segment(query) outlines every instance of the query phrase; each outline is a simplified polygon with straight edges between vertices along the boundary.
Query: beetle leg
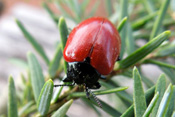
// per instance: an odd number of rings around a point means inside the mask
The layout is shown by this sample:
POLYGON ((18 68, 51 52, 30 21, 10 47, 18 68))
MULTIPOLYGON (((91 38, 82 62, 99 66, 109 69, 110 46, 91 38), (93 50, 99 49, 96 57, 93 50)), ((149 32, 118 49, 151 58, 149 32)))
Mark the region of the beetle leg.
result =
POLYGON ((90 101, 90 95, 88 87, 87 88, 86 84, 84 84, 85 86, 86 96, 90 101))

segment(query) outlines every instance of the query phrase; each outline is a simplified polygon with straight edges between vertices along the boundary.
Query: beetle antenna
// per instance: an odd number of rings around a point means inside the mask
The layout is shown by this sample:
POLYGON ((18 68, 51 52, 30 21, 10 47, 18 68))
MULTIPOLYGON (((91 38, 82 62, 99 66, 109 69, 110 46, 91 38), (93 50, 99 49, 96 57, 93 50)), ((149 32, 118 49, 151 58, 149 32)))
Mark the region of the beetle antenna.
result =
POLYGON ((75 82, 71 83, 73 84, 66 84, 54 85, 54 87, 65 86, 74 86, 75 84, 75 82))
POLYGON ((89 91, 92 95, 95 100, 99 106, 101 109, 102 107, 102 105, 99 100, 94 93, 90 90, 89 91))
POLYGON ((88 87, 87 88, 85 84, 86 97, 90 100, 90 95, 88 87))
POLYGON ((91 93, 93 97, 101 109, 102 107, 102 105, 99 100, 93 92, 85 85, 86 95, 88 99, 90 99, 90 95, 91 93))

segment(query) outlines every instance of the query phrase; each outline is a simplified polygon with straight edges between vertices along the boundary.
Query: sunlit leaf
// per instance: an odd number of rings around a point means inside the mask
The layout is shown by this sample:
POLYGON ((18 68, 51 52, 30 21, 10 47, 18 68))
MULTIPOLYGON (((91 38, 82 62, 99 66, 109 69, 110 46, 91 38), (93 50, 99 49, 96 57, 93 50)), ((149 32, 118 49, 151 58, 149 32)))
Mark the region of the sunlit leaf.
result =
POLYGON ((144 114, 143 113, 143 117, 149 117, 150 114, 157 101, 159 97, 159 93, 157 92, 151 101, 144 114))
POLYGON ((168 117, 169 117, 173 114, 175 103, 175 94, 174 96, 175 92, 175 86, 173 84, 173 90, 171 98, 169 104, 167 111, 165 116, 168 117))
POLYGON ((127 17, 124 17, 119 23, 117 27, 118 31, 119 33, 125 25, 127 21, 127 17))
POLYGON ((156 87, 155 93, 158 92, 159 92, 159 99, 158 99, 156 104, 153 109, 152 114, 152 116, 156 116, 160 103, 165 91, 166 87, 166 82, 165 75, 162 74, 159 78, 157 82, 156 87))
POLYGON ((170 103, 168 102, 170 102, 173 91, 173 87, 171 83, 166 90, 163 96, 159 106, 158 111, 156 116, 159 117, 164 117, 166 114, 168 107, 170 103))

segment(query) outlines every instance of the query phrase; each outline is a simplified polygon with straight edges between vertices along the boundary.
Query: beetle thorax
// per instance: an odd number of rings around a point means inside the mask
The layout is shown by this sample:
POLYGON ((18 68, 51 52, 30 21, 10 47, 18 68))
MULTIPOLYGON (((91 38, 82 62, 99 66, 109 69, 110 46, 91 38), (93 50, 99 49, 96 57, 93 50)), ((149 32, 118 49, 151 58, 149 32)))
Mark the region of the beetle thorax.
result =
POLYGON ((72 62, 68 63, 67 76, 67 80, 73 81, 78 84, 85 84, 89 87, 92 87, 99 79, 101 75, 102 74, 100 74, 91 66, 89 62, 91 62, 86 60, 83 62, 72 62))

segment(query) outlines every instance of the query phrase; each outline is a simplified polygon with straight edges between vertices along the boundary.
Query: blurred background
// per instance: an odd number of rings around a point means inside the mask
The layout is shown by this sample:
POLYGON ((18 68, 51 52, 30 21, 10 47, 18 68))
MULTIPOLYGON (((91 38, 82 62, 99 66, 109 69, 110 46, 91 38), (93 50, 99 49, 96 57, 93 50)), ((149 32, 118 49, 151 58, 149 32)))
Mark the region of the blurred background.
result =
MULTIPOLYGON (((36 38, 38 42, 42 45, 46 53, 50 59, 53 58, 56 46, 58 42, 60 37, 56 22, 57 18, 51 18, 49 14, 43 6, 43 0, 0 0, 0 105, 0 114, 4 113, 7 108, 7 84, 9 75, 12 75, 15 81, 15 85, 18 86, 21 81, 20 77, 22 72, 26 76, 27 66, 27 60, 26 55, 28 51, 32 51, 37 57, 43 69, 44 74, 47 75, 47 70, 48 70, 47 66, 43 60, 36 52, 31 45, 25 38, 20 30, 16 24, 15 20, 16 18, 20 20, 31 34, 32 36, 36 38)), ((120 6, 117 0, 111 0, 111 4, 116 7, 108 8, 107 0, 85 0, 90 1, 83 11, 80 11, 80 16, 77 16, 63 3, 60 5, 65 9, 66 13, 62 13, 64 12, 58 9, 61 6, 57 6, 52 3, 48 2, 48 6, 54 13, 58 15, 58 17, 64 15, 65 16, 67 25, 70 30, 75 26, 81 21, 89 17, 94 16, 98 16, 107 17, 111 20, 116 24, 120 14, 119 14, 118 10, 120 6), (107 12, 107 9, 113 12, 107 12), (81 13, 86 13, 82 15, 81 13)), ((68 112, 68 115, 73 116, 82 116, 87 117, 91 116, 92 117, 96 116, 96 114, 88 112, 93 110, 89 108, 79 100, 76 100, 73 104, 68 112)), ((142 66, 142 70, 145 76, 151 79, 155 83, 157 77, 163 72, 154 65, 147 64, 142 66)), ((125 77, 122 81, 118 81, 124 86, 131 86, 127 91, 132 92, 132 83, 125 82, 125 77)), ((147 42, 144 40, 137 40, 137 44, 140 46, 144 45, 147 42)), ((98 98, 106 99, 105 95, 98 98)), ((84 0, 78 0, 80 4, 84 0)), ((131 3, 130 8, 133 9, 132 2, 131 3)), ((132 15, 131 19, 136 17, 132 15)), ((175 62, 170 60, 174 65, 175 62)), ((139 1, 137 0, 130 0, 133 1, 139 1)), ((135 7, 138 9, 141 7, 135 7)), ((174 17, 175 20, 175 14, 174 17)), ((106 114, 102 112, 105 115, 106 114)))
MULTIPOLYGON (((15 81, 15 85, 18 86, 21 81, 20 77, 21 73, 26 73, 26 61, 27 63, 26 55, 28 51, 32 51, 36 55, 38 55, 31 45, 27 41, 20 30, 16 24, 15 19, 16 18, 20 20, 31 34, 32 34, 43 47, 49 58, 52 58, 54 54, 56 45, 59 39, 59 32, 57 26, 46 11, 42 6, 43 0, 0 0, 0 105, 1 103, 0 110, 0 114, 5 114, 7 107, 7 97, 8 93, 7 88, 8 79, 9 75, 13 76, 15 81), (23 63, 21 63, 22 59, 23 63), (19 60, 20 59, 20 64, 19 60)), ((94 0, 90 2, 86 8, 87 12, 91 11, 94 4, 98 4, 98 8, 94 9, 94 16, 100 16, 107 17, 107 15, 103 1, 94 0)), ((94 113, 89 113, 90 109, 79 109, 82 107, 78 104, 82 105, 83 104, 78 101, 74 103, 74 106, 70 110, 70 115, 77 116, 82 116, 80 115, 89 116, 96 116, 92 114, 94 113), (73 113, 76 111, 78 113, 73 113)), ((61 12, 52 3, 48 3, 48 5, 53 12, 61 16, 61 12)), ((43 60, 38 56, 37 56, 45 74, 48 68, 43 60)), ((78 22, 75 22, 69 19, 66 19, 69 28, 73 28, 78 22)), ((67 6, 63 5, 64 8, 67 9, 67 6)), ((68 13, 72 13, 68 9, 68 13)), ((80 3, 83 0, 79 0, 80 3)), ((83 20, 86 17, 82 17, 83 20)), ((86 107, 86 105, 82 106, 86 107)))
MULTIPOLYGON (((37 38, 40 43, 41 40, 41 44, 46 47, 43 48, 45 48, 47 53, 51 55, 53 55, 52 49, 55 47, 51 45, 59 39, 59 35, 58 30, 56 26, 52 20, 49 15, 44 9, 42 6, 43 1, 41 0, 9 0, 0 0, 0 53, 1 57, 0 64, 0 72, 1 86, 4 85, 7 80, 8 75, 11 74, 17 76, 16 72, 17 73, 20 73, 18 68, 14 69, 13 68, 11 63, 10 65, 10 58, 21 58, 25 60, 25 55, 27 51, 32 50, 32 49, 29 43, 25 43, 27 42, 18 28, 15 22, 15 18, 19 19, 27 28, 33 36, 37 38)), ((107 14, 105 13, 104 2, 98 2, 98 8, 95 13, 94 16, 100 16, 107 17, 107 14)), ((56 9, 54 5, 50 3, 51 4, 48 4, 52 11, 53 11, 59 15, 61 15, 61 12, 56 9)), ((73 28, 76 24, 77 23, 69 20, 68 19, 68 24, 69 28, 73 28)), ((92 1, 91 1, 87 8, 91 10, 91 6, 98 1, 96 0, 92 1)), ((83 0, 79 0, 80 2, 83 0)))

